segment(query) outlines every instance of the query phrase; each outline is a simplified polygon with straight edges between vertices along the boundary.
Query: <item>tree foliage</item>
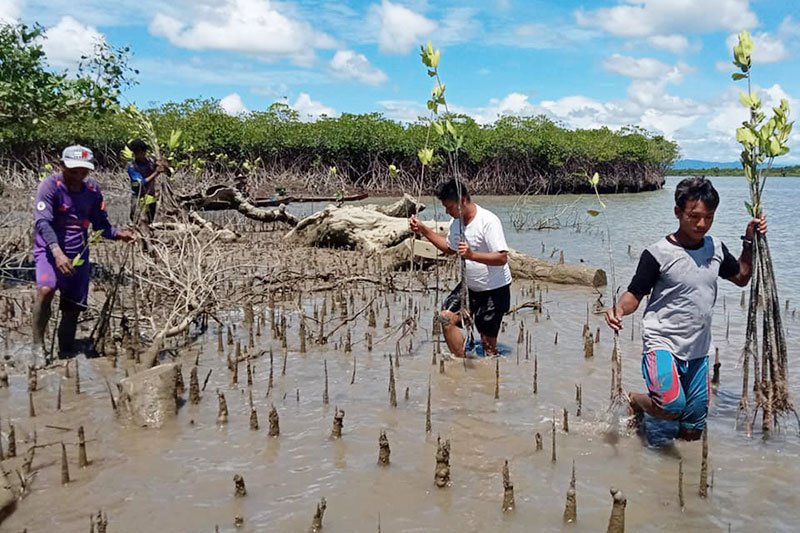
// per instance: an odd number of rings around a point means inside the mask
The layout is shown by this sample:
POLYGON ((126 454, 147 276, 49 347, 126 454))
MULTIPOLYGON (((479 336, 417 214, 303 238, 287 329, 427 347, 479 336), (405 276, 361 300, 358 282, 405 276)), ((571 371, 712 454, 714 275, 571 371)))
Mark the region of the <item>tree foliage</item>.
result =
POLYGON ((91 115, 97 118, 109 112, 117 111, 121 92, 132 83, 131 75, 137 73, 127 66, 129 48, 114 48, 106 43, 97 43, 92 55, 83 58, 75 73, 57 72, 50 68, 41 44, 44 37, 44 28, 38 24, 31 27, 21 24, 0 24, 0 141, 5 142, 25 143, 47 126, 66 117, 91 115))
MULTIPOLYGON (((221 108, 216 100, 190 100, 169 103, 143 111, 151 121, 159 138, 168 138, 173 129, 183 131, 181 158, 189 156, 207 161, 211 169, 236 171, 241 162, 260 159, 265 170, 291 170, 297 172, 325 172, 333 165, 352 186, 371 187, 379 176, 387 178, 387 168, 393 164, 401 176, 414 176, 419 170, 418 148, 425 145, 428 124, 425 120, 403 125, 378 114, 344 114, 336 118, 324 117, 314 122, 301 122, 294 111, 282 104, 243 116, 229 116, 221 108)), ((465 115, 453 114, 443 117, 455 124, 462 142, 459 150, 460 172, 470 182, 478 182, 487 189, 499 186, 498 192, 557 192, 561 190, 589 190, 582 175, 601 173, 600 191, 608 191, 619 187, 618 178, 625 175, 631 184, 620 187, 630 190, 652 188, 641 180, 661 178, 678 156, 676 143, 637 128, 569 130, 544 117, 502 117, 492 124, 482 125, 465 115)), ((129 121, 120 113, 101 117, 65 117, 51 127, 33 129, 28 136, 13 138, 0 148, 8 158, 24 162, 29 153, 55 153, 66 144, 81 142, 93 148, 101 164, 111 167, 122 164, 119 152, 133 136, 129 121)), ((446 136, 432 136, 428 144, 434 153, 426 180, 436 184, 447 172, 446 155, 450 139, 446 136)))

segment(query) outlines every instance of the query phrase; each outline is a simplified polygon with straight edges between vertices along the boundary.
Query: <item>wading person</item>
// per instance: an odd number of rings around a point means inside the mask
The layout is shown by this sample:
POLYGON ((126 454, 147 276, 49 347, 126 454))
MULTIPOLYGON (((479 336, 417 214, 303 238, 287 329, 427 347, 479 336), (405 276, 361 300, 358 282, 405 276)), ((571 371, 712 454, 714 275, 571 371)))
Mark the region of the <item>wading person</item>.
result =
POLYGON ((134 159, 127 164, 127 170, 130 180, 131 193, 130 208, 130 220, 135 223, 140 222, 146 225, 154 221, 157 203, 155 180, 161 173, 168 172, 164 164, 147 155, 148 147, 141 139, 135 139, 128 146, 133 153, 134 159))
MULTIPOLYGON (((485 355, 497 356, 497 338, 503 317, 510 307, 510 286, 512 279, 507 260, 508 249, 501 222, 496 215, 473 202, 464 184, 452 179, 440 185, 436 195, 452 219, 447 237, 441 235, 423 223, 415 216, 410 217, 410 226, 412 231, 423 236, 437 248, 448 255, 457 254, 466 260, 465 279, 467 291, 467 300, 471 317, 480 335, 485 355), (459 218, 459 203, 463 220, 463 229, 459 218)), ((462 305, 462 290, 460 282, 444 301, 441 314, 445 323, 444 334, 450 352, 457 357, 465 357, 465 342, 460 330, 462 305)))
POLYGON ((34 366, 43 351, 44 332, 51 314, 51 304, 56 290, 60 290, 60 303, 61 317, 58 328, 59 356, 69 356, 74 350, 74 341, 79 313, 86 308, 90 274, 88 229, 91 225, 94 231, 101 230, 104 238, 129 242, 136 240, 134 234, 127 230, 119 230, 110 224, 101 192, 97 183, 87 175, 95 168, 92 151, 82 146, 70 146, 63 150, 60 171, 44 179, 38 186, 34 206, 35 235, 33 253, 35 261, 37 292, 33 313, 34 366))
POLYGON ((711 325, 713 308, 717 297, 717 279, 724 278, 743 288, 750 281, 752 269, 751 250, 756 231, 765 235, 767 228, 766 217, 750 221, 746 228, 741 255, 737 260, 720 240, 708 235, 720 197, 709 180, 702 178, 689 178, 681 181, 676 188, 674 213, 679 225, 676 231, 648 247, 642 254, 632 281, 614 309, 609 309, 604 316, 613 330, 622 330, 622 318, 636 311, 643 297, 649 294, 649 301, 644 313, 642 325, 643 351, 642 370, 649 393, 630 393, 629 398, 632 411, 638 417, 645 413, 660 419, 679 420, 679 437, 688 440, 697 440, 704 430, 709 401, 708 367, 712 344, 711 325))

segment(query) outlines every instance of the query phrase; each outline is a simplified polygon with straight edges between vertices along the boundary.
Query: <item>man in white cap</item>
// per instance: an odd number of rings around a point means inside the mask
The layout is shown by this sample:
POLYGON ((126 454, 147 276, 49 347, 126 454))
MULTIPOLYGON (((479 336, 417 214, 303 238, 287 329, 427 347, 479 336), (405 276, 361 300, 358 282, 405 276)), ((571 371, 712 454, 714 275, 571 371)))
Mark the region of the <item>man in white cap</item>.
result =
POLYGON ((119 230, 110 224, 99 185, 94 179, 88 177, 89 172, 94 169, 94 158, 91 149, 76 145, 65 148, 62 154, 60 172, 50 175, 39 184, 34 204, 35 235, 33 252, 36 269, 37 294, 33 311, 33 332, 34 358, 42 353, 45 329, 51 314, 51 303, 56 290, 60 291, 61 320, 58 328, 59 356, 70 356, 73 352, 78 316, 86 307, 90 274, 88 229, 90 225, 107 239, 134 242, 135 234, 128 230, 119 230))

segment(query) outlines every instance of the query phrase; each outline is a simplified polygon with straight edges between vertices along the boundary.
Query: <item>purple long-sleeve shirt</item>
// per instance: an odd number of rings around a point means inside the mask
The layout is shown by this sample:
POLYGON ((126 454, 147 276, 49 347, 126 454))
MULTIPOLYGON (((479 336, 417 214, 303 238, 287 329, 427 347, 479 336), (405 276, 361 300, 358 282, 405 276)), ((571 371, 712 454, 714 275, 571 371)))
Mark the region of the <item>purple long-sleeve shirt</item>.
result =
POLYGON ((102 230, 105 238, 116 239, 117 230, 109 221, 100 187, 93 178, 85 178, 80 191, 69 191, 59 172, 46 178, 38 186, 34 206, 35 237, 34 242, 34 253, 43 251, 56 242, 68 257, 72 258, 82 251, 88 258, 88 229, 91 225, 96 230, 102 230))

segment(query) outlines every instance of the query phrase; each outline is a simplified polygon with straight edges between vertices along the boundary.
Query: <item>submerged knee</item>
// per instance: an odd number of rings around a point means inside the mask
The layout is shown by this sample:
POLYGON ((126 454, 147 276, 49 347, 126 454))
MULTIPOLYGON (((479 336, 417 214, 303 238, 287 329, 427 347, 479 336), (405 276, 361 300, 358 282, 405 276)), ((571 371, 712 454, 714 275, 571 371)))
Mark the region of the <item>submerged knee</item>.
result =
POLYGON ((679 434, 680 438, 686 441, 695 441, 700 439, 702 435, 702 430, 690 428, 681 428, 679 434))

